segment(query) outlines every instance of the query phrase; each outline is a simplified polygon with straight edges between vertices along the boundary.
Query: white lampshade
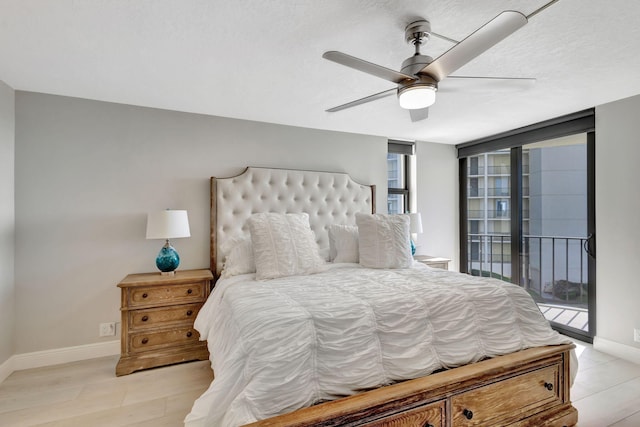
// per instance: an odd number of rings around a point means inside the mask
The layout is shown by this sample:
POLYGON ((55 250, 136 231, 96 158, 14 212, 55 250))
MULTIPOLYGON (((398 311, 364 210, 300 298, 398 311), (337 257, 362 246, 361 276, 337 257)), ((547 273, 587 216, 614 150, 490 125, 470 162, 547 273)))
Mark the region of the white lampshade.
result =
POLYGON ((399 91, 398 96, 400 106, 405 109, 422 109, 431 106, 436 101, 436 87, 425 85, 417 85, 404 88, 399 91))
POLYGON ((166 210, 162 211, 150 213, 149 212, 147 220, 146 239, 169 239, 190 237, 190 232, 187 213, 187 210, 166 210))
POLYGON ((420 213, 411 213, 409 214, 410 218, 410 232, 412 233, 419 234, 423 232, 422 222, 420 213))

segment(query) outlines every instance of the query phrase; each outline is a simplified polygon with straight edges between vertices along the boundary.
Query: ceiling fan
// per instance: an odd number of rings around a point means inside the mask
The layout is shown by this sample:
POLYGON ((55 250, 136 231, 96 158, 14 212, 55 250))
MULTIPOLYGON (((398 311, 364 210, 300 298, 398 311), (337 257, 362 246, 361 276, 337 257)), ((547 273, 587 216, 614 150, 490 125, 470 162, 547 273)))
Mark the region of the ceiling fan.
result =
POLYGON ((415 46, 415 54, 403 62, 399 72, 337 51, 328 51, 323 54, 323 58, 386 80, 395 83, 397 87, 328 109, 327 112, 335 112, 397 94, 400 107, 409 110, 413 122, 428 118, 428 107, 434 103, 440 83, 446 78, 453 80, 470 79, 474 85, 484 82, 514 85, 521 87, 533 84, 536 79, 526 78, 465 77, 449 75, 516 31, 527 23, 529 18, 540 12, 559 0, 553 0, 526 16, 518 11, 504 11, 460 42, 432 33, 429 21, 423 19, 410 23, 405 30, 405 40, 415 46), (420 52, 421 46, 427 42, 431 35, 444 38, 457 43, 435 60, 420 52))

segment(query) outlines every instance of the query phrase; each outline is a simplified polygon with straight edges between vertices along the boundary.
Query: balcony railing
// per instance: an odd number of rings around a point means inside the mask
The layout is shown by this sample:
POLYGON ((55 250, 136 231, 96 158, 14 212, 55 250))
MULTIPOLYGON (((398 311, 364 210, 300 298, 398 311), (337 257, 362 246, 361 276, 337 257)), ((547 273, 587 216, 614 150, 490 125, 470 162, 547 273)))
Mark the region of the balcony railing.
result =
POLYGON ((530 289, 544 301, 559 301, 587 308, 588 276, 588 255, 585 248, 588 237, 540 236, 525 235, 522 243, 521 258, 523 276, 519 282, 526 289, 530 289))
MULTIPOLYGON (((487 210, 484 209, 480 210, 467 210, 468 219, 510 219, 510 210, 487 210)), ((523 219, 528 219, 529 214, 529 210, 523 210, 522 215, 523 219)))
MULTIPOLYGON (((484 197, 485 193, 490 197, 510 197, 510 188, 483 188, 467 187, 467 197, 484 197)), ((523 196, 529 196, 529 188, 524 186, 521 190, 523 196)))
POLYGON ((467 245, 468 251, 468 270, 472 275, 483 276, 493 276, 510 282, 511 272, 511 239, 510 235, 502 234, 473 234, 469 233, 467 245))
POLYGON ((501 187, 502 188, 483 188, 467 187, 468 197, 484 197, 485 193, 490 197, 509 197, 510 193, 510 189, 501 187))
POLYGON ((484 197, 485 191, 485 189, 483 188, 476 188, 468 187, 467 190, 467 196, 470 197, 484 197))
MULTIPOLYGON (((521 265, 521 277, 515 281, 531 293, 538 302, 557 302, 578 307, 587 307, 588 278, 587 274, 588 262, 587 254, 584 248, 588 237, 547 236, 525 235, 520 243, 519 258, 521 265)), ((512 281, 511 272, 511 239, 509 235, 497 234, 469 234, 467 243, 468 247, 468 270, 472 275, 492 276, 507 281, 512 281)))
POLYGON ((510 189, 508 188, 503 187, 500 187, 496 188, 488 188, 487 191, 487 195, 491 197, 499 196, 500 197, 509 197, 510 193, 510 189))
MULTIPOLYGON (((510 165, 499 165, 495 166, 486 166, 468 167, 468 176, 481 176, 485 175, 485 170, 487 175, 510 175, 510 165)), ((529 165, 523 165, 522 167, 524 175, 529 173, 529 165)))
POLYGON ((491 219, 510 219, 510 210, 469 210, 468 213, 468 219, 484 219, 486 218, 491 219))

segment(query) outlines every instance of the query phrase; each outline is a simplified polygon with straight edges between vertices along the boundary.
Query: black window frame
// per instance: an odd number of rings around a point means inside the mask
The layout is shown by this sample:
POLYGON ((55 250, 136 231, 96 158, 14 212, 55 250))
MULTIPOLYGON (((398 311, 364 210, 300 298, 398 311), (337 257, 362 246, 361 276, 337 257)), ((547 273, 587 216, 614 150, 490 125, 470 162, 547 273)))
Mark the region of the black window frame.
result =
MULTIPOLYGON (((588 199, 588 232, 590 236, 588 256, 589 281, 588 285, 589 311, 588 317, 589 333, 583 334, 561 326, 554 326, 554 328, 565 334, 587 342, 593 342, 593 338, 596 334, 596 294, 595 271, 596 267, 594 246, 596 228, 595 216, 595 108, 585 110, 491 136, 456 145, 459 162, 459 239, 460 245, 459 260, 460 272, 468 273, 468 213, 467 208, 468 190, 467 186, 468 172, 467 158, 480 154, 506 149, 511 149, 511 173, 510 190, 512 203, 510 204, 511 226, 511 241, 519 241, 522 235, 521 222, 522 209, 521 184, 523 166, 522 161, 522 147, 528 144, 582 133, 586 133, 588 156, 587 164, 588 174, 588 191, 591 195, 588 199)), ((512 278, 519 278, 521 274, 519 261, 512 264, 512 278)), ((518 260, 520 255, 518 245, 511 245, 511 260, 518 260)))
POLYGON ((402 154, 404 175, 403 180, 404 184, 404 188, 396 188, 388 187, 388 197, 391 195, 403 195, 403 207, 404 213, 410 212, 410 198, 411 192, 410 188, 411 166, 411 156, 415 155, 415 142, 409 141, 388 140, 388 154, 402 154))

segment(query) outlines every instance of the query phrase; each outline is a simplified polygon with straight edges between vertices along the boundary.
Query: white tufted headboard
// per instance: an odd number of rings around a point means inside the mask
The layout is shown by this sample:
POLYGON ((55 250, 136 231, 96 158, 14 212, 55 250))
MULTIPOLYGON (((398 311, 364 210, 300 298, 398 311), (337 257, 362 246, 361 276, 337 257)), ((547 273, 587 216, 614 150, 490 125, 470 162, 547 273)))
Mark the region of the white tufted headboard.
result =
POLYGON ((210 242, 211 260, 211 268, 216 278, 221 274, 223 259, 216 259, 226 238, 250 235, 246 221, 252 214, 264 212, 289 213, 308 212, 311 229, 315 232, 318 243, 321 248, 328 248, 328 228, 330 224, 355 224, 355 212, 375 213, 375 185, 364 185, 357 183, 346 173, 323 172, 249 167, 238 176, 226 178, 211 178, 211 238, 210 242))

